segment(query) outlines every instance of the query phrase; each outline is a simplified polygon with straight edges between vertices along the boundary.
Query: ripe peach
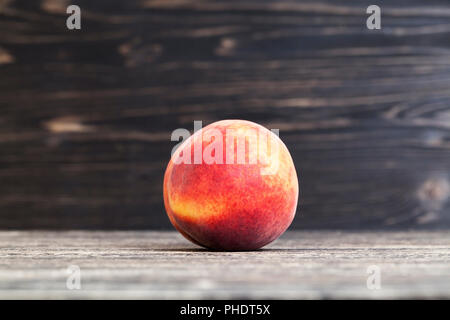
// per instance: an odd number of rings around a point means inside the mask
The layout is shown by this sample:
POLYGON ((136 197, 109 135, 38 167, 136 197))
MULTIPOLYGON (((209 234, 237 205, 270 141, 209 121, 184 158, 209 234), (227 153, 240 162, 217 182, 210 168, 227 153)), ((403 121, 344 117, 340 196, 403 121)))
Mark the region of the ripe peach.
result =
POLYGON ((164 203, 170 221, 179 232, 190 241, 207 248, 221 250, 254 250, 262 247, 279 237, 290 225, 295 215, 298 198, 298 181, 296 171, 289 151, 276 134, 253 122, 241 120, 223 120, 211 124, 196 132, 182 143, 178 149, 174 152, 165 172, 164 183, 164 203))

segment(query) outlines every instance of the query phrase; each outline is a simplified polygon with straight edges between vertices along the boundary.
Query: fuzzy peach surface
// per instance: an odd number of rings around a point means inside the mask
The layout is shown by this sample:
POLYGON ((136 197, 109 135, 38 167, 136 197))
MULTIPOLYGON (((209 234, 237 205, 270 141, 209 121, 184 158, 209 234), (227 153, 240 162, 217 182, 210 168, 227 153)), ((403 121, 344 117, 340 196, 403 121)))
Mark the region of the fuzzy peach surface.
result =
MULTIPOLYGON (((164 203, 170 221, 181 234, 191 241, 207 248, 219 250, 254 250, 262 247, 279 237, 290 225, 295 215, 299 191, 297 175, 290 153, 282 141, 274 134, 265 128, 253 122, 241 120, 223 120, 208 125, 183 142, 174 154, 167 167, 164 179, 164 203), (261 152, 260 145, 252 149, 246 137, 245 163, 225 163, 226 148, 231 148, 227 143, 230 134, 238 136, 244 134, 247 130, 260 130, 269 136, 268 140, 279 150, 277 156, 265 158, 265 161, 249 162, 251 150, 261 152), (189 155, 193 160, 196 140, 204 151, 213 140, 204 138, 210 136, 212 130, 223 135, 223 163, 175 163, 174 158, 189 155), (262 169, 272 166, 277 163, 275 173, 263 174, 262 169)), ((237 155, 237 145, 233 143, 232 147, 237 155)))

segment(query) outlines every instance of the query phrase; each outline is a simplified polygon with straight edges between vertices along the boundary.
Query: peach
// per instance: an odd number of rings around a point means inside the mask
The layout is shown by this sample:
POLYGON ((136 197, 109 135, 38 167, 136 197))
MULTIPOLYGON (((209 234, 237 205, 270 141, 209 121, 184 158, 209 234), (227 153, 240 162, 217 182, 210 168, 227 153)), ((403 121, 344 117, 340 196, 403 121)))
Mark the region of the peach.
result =
POLYGON ((276 134, 253 122, 242 120, 223 120, 211 124, 197 131, 180 145, 173 154, 165 172, 164 181, 164 203, 169 218, 174 227, 186 238, 196 244, 210 249, 221 250, 253 250, 261 248, 279 237, 290 225, 295 215, 299 191, 297 174, 289 151, 276 134))

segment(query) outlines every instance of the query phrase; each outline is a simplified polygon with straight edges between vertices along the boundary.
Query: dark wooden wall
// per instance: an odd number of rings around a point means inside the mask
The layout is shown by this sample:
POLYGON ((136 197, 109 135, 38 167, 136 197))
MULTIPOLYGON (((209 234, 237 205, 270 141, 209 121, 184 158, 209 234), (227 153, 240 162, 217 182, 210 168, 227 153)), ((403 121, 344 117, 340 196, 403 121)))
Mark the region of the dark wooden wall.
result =
POLYGON ((163 0, 82 0, 75 2, 82 8, 82 31, 67 31, 65 10, 69 2, 64 0, 22 1, 0 0, 0 228, 86 228, 91 229, 170 228, 163 208, 162 179, 174 143, 170 142, 170 131, 180 127, 192 129, 194 120, 203 120, 204 124, 227 118, 244 118, 280 130, 280 136, 291 150, 300 178, 301 196, 298 215, 293 224, 297 228, 349 228, 450 227, 450 1, 305 1, 223 0, 219 1, 163 0), (382 30, 369 31, 366 27, 366 7, 376 3, 382 7, 382 30))

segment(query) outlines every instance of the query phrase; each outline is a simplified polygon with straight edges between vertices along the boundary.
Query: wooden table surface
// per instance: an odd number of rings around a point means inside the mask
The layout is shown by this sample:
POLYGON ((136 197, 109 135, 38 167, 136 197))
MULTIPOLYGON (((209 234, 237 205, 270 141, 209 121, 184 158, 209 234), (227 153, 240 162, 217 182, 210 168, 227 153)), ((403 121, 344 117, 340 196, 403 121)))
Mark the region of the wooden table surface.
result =
POLYGON ((320 298, 450 298, 450 234, 446 232, 297 232, 288 232, 275 242, 261 250, 249 252, 212 252, 192 245, 175 232, 77 232, 36 232, 11 231, 0 233, 0 299, 21 298, 31 299, 40 298, 68 299, 73 298, 146 298, 154 299, 241 298, 281 298, 285 299, 320 298), (67 268, 72 265, 80 266, 81 290, 68 290, 66 284, 69 274, 67 268), (367 269, 371 266, 378 266, 381 274, 380 290, 367 289, 367 269))

